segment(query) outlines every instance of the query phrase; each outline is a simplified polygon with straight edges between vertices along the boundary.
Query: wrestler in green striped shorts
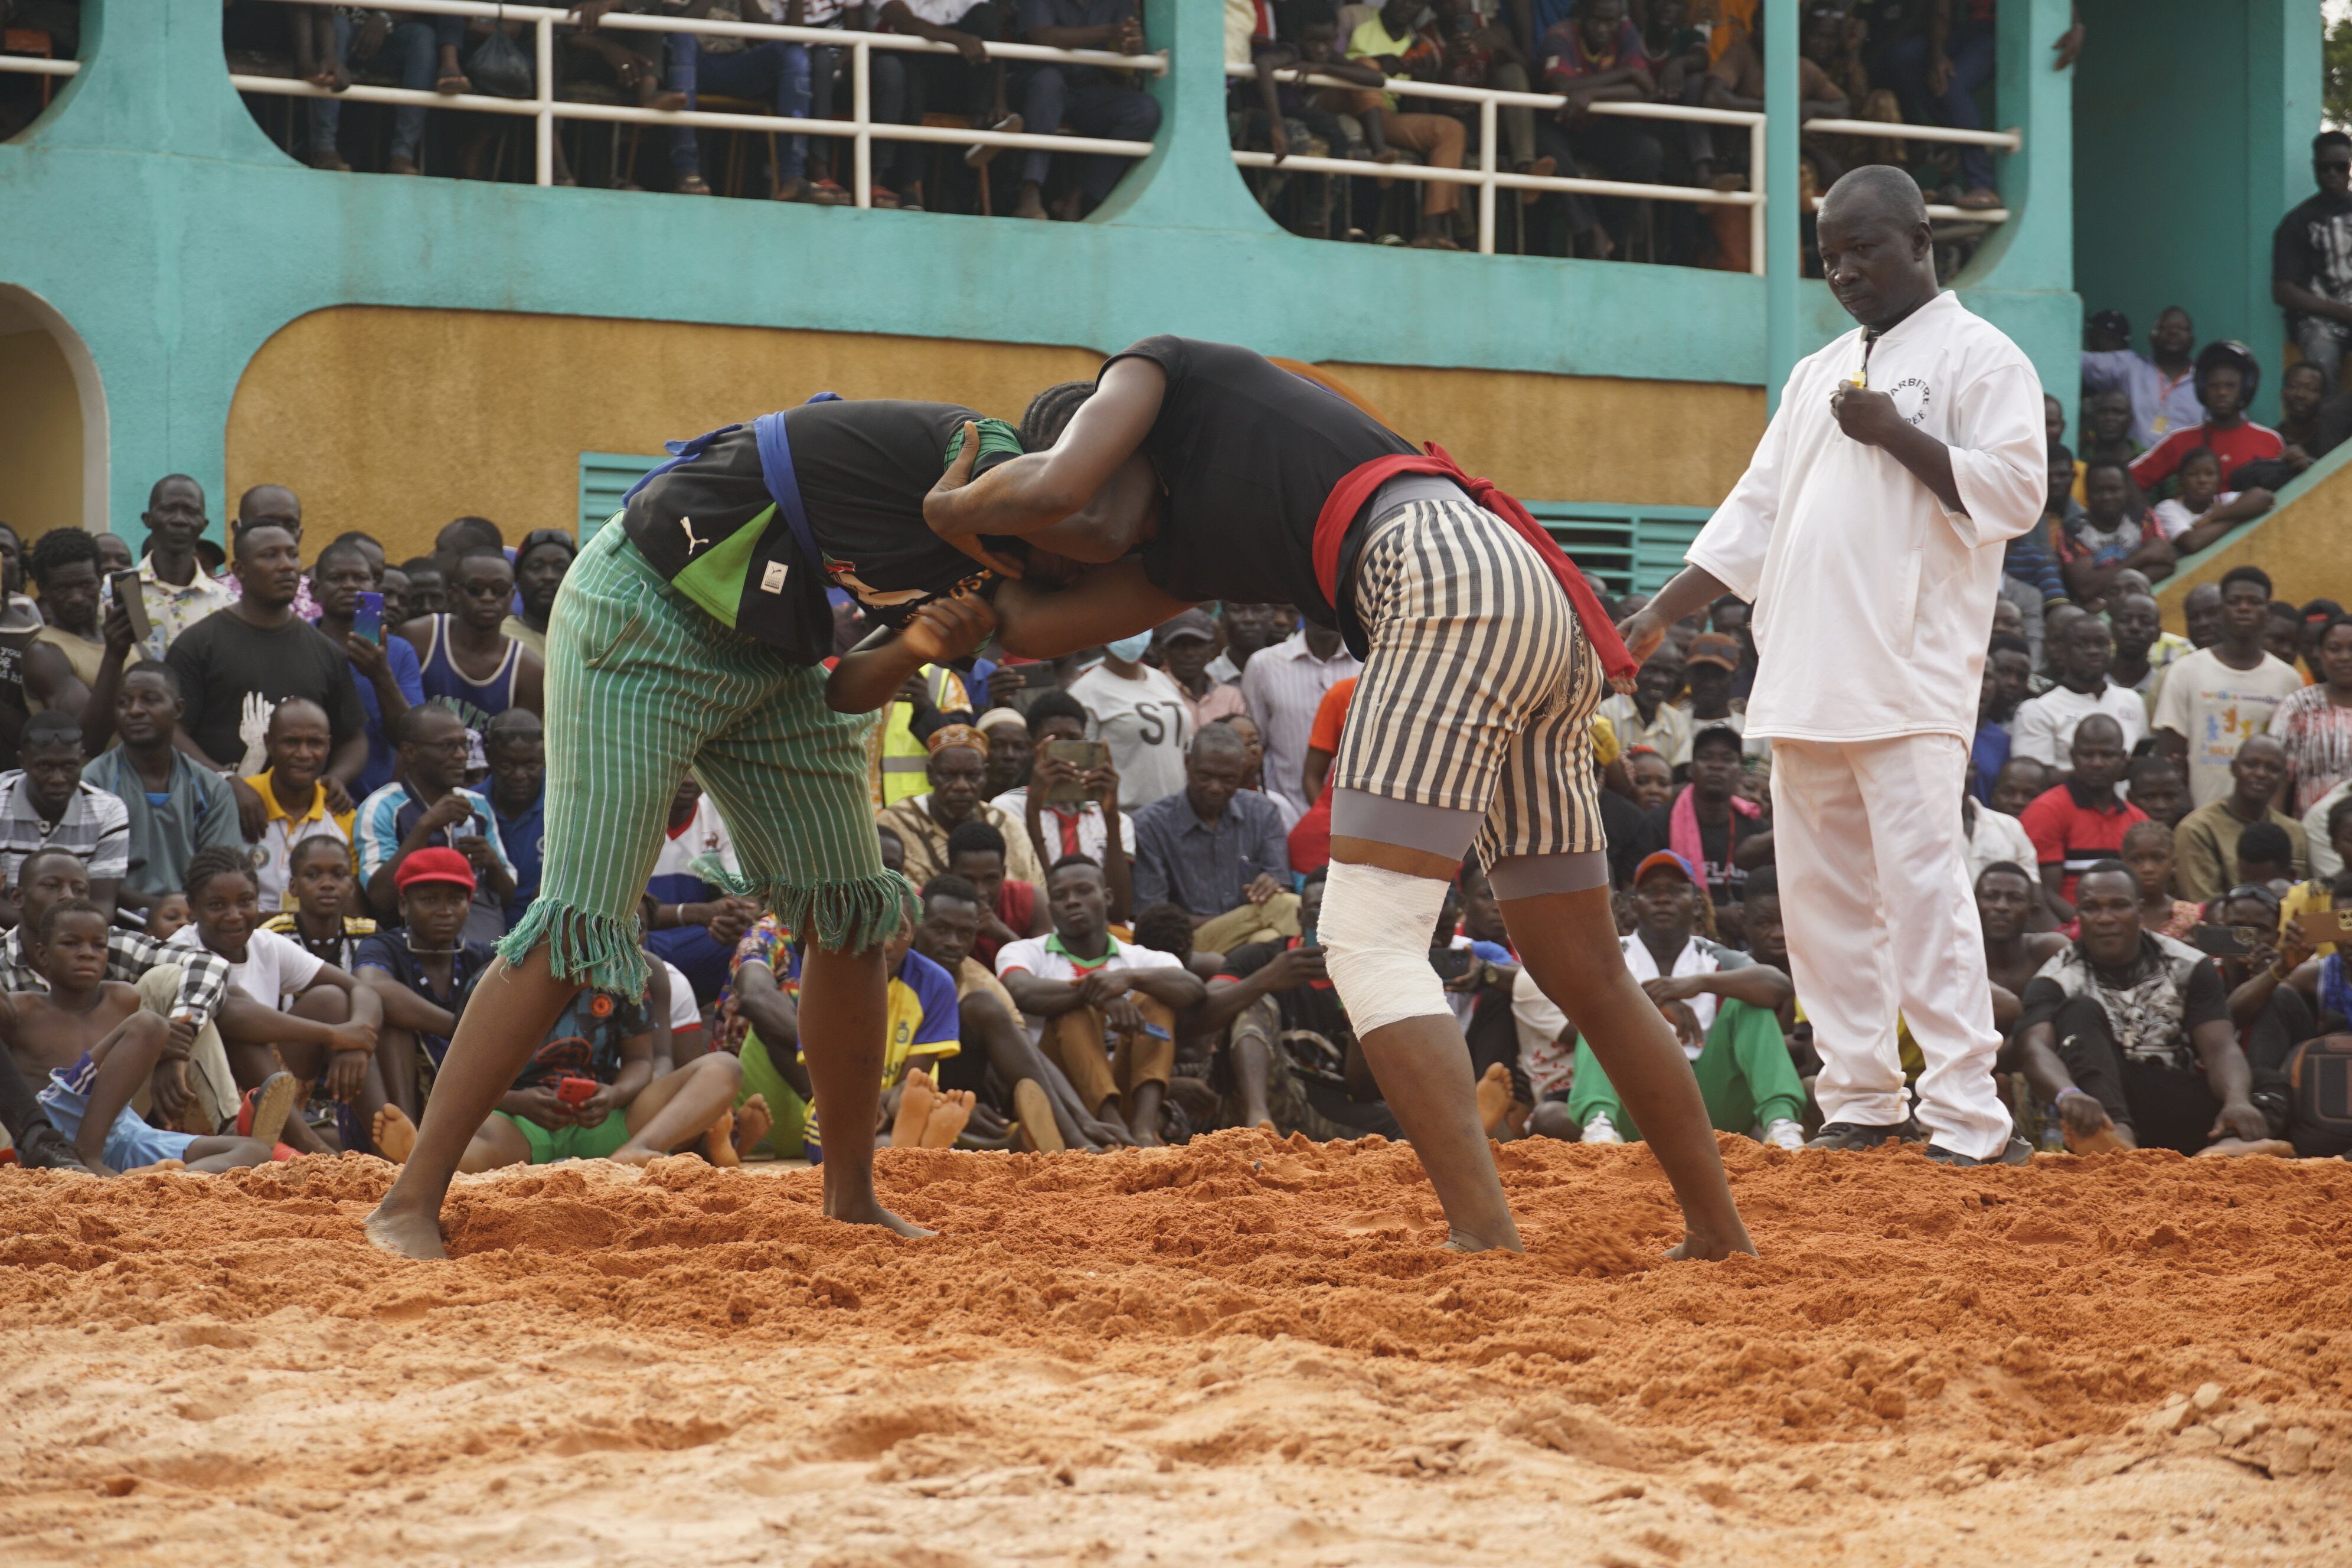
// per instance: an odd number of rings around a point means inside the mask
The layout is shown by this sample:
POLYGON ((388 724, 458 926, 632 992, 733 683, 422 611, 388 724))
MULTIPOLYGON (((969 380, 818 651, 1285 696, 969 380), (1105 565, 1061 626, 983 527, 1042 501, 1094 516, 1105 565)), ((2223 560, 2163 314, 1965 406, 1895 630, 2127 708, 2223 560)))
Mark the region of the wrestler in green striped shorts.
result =
POLYGON ((690 770, 726 818, 741 874, 706 865, 697 871, 731 892, 757 900, 824 949, 860 951, 884 942, 914 910, 909 885, 882 867, 867 788, 865 738, 874 716, 835 714, 824 703, 825 669, 793 663, 780 650, 730 630, 674 591, 641 557, 615 519, 593 536, 569 570, 551 612, 547 642, 545 845, 541 892, 499 951, 514 966, 546 941, 555 975, 641 998, 646 984, 638 915, 679 782, 690 770))

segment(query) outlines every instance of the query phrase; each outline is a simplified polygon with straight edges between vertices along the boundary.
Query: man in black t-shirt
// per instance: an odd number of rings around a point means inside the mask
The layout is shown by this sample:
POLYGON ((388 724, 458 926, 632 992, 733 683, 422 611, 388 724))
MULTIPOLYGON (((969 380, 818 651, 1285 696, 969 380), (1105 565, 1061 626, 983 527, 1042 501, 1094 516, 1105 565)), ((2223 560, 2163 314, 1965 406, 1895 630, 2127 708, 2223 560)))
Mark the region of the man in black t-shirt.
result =
POLYGON ((324 778, 331 809, 346 813, 354 807, 348 787, 367 763, 365 717, 344 651, 292 612, 302 574, 298 540, 284 527, 264 524, 247 528, 235 539, 235 571, 244 591, 238 601, 207 616, 173 641, 164 658, 177 678, 184 706, 182 727, 201 751, 231 777, 259 772, 259 740, 277 703, 297 696, 318 703, 329 717, 332 744, 324 778), (246 766, 250 738, 256 765, 246 766))
POLYGON ((2315 364, 2326 375, 2330 390, 2339 390, 2345 348, 2352 342, 2352 135, 2333 129, 2320 132, 2312 143, 2313 167, 2317 192, 2286 214, 2273 232, 2272 298, 2284 310, 2287 333, 2297 342, 2305 363, 2315 364))
POLYGON ((1685 811, 1695 820, 1706 889, 1717 908, 1738 901, 1748 873, 1736 863, 1736 851, 1743 837, 1763 829, 1754 821, 1755 810, 1737 795, 1744 767, 1743 743, 1739 733, 1726 724, 1701 729, 1692 741, 1689 784, 1666 804, 1648 813, 1649 826, 1664 847, 1675 847, 1675 817, 1685 811))

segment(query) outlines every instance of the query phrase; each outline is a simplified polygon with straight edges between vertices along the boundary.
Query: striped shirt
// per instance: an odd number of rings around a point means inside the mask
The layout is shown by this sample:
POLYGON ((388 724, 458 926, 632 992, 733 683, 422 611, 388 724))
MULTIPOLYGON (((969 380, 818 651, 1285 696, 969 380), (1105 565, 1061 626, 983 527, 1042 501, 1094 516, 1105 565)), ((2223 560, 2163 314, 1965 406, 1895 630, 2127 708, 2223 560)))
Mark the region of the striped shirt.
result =
POLYGON ((2294 781, 2294 812, 2307 813, 2330 789, 2352 774, 2352 708, 2340 707, 2331 700, 2326 685, 2310 685, 2288 695, 2271 714, 2267 732, 2285 749, 2294 781))
POLYGON ((1363 664, 1342 647, 1328 658, 1318 658, 1307 647, 1303 629, 1253 656, 1244 671, 1240 689, 1251 714, 1262 730, 1265 750, 1263 775, 1266 792, 1287 799, 1302 812, 1313 803, 1304 796, 1303 762, 1315 718, 1324 693, 1340 679, 1361 674, 1363 664))
POLYGON ((63 849, 81 859, 92 881, 120 879, 127 874, 130 837, 128 809, 117 795, 87 783, 77 782, 76 792, 55 824, 43 818, 30 798, 22 769, 0 773, 0 879, 14 887, 18 868, 28 855, 45 848, 63 849))

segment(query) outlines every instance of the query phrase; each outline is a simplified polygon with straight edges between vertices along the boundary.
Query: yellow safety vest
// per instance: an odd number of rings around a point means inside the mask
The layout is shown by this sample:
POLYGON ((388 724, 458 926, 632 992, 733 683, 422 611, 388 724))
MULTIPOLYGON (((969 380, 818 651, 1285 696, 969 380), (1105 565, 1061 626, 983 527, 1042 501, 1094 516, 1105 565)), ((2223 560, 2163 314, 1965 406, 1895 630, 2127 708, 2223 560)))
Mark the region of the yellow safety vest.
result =
MULTIPOLYGON (((927 768, 929 751, 924 742, 914 735, 911 727, 913 703, 898 699, 884 710, 876 792, 877 810, 928 790, 927 768)), ((971 711, 971 700, 957 673, 945 666, 927 665, 922 668, 927 691, 935 708, 942 712, 971 711)))

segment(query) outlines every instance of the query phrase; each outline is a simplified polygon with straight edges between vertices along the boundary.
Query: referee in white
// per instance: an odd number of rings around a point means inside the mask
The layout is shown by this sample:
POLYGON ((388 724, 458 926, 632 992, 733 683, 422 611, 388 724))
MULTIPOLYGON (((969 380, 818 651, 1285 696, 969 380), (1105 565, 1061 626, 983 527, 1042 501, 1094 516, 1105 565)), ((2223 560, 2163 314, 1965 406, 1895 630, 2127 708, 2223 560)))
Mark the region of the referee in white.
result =
POLYGON ((1819 209, 1818 244, 1831 290, 1861 326, 1796 365, 1748 470, 1689 549, 1686 568, 1622 630, 1632 653, 1646 658, 1669 626, 1727 592, 1752 601, 1760 666, 1747 711, 1747 735, 1772 739, 1776 858, 1795 983, 1823 1063, 1815 1089, 1826 1121, 1813 1146, 1858 1149, 1911 1134, 1896 1037, 1899 1012, 1924 1056, 1916 1114, 1931 1158, 1959 1165, 2027 1158, 1991 1077, 1998 1045, 1959 805, 2005 544, 2038 521, 2047 481, 2042 389, 2032 365, 2011 340, 1937 288, 1929 226, 1919 187, 1900 169, 1879 165, 1853 169, 1832 186, 1819 209))

